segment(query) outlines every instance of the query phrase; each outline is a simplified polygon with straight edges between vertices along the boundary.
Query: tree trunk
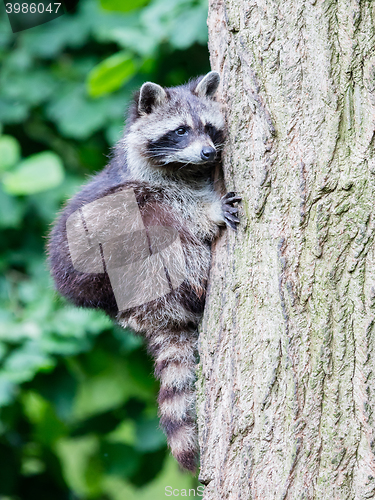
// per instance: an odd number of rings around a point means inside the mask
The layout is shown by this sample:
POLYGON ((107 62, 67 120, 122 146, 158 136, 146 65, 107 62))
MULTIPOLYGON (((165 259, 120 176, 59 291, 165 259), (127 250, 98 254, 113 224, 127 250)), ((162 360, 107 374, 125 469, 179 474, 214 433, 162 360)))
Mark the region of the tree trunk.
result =
POLYGON ((228 139, 224 155, 225 187, 243 196, 241 224, 237 233, 227 230, 215 247, 206 310, 201 329, 198 405, 201 454, 201 481, 206 484, 204 500, 239 499, 375 499, 374 413, 375 405, 375 344, 374 321, 375 296, 374 197, 375 167, 374 143, 375 107, 375 2, 368 0, 210 0, 209 23, 211 66, 222 74, 221 96, 227 113, 228 139))

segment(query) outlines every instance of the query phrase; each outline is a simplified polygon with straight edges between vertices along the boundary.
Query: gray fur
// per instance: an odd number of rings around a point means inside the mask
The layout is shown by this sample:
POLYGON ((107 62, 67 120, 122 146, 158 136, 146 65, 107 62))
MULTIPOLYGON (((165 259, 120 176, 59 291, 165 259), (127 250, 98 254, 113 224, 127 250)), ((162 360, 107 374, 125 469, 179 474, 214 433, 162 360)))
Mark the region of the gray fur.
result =
POLYGON ((211 73, 184 86, 164 89, 158 85, 148 82, 142 86, 129 111, 129 116, 123 137, 116 146, 111 163, 72 199, 62 213, 51 233, 49 245, 50 264, 58 290, 79 306, 102 308, 124 327, 129 327, 146 338, 149 350, 155 360, 155 373, 162 383, 159 398, 160 417, 173 453, 181 465, 190 470, 195 470, 197 455, 197 441, 193 407, 194 403, 195 352, 197 340, 197 326, 202 315, 211 257, 210 245, 219 232, 219 226, 227 224, 234 228, 238 221, 233 204, 240 199, 231 192, 223 198, 215 189, 212 178, 214 168, 219 163, 224 137, 224 123, 219 104, 212 99, 220 80, 217 72, 211 73), (106 273, 89 275, 77 272, 72 265, 66 237, 66 222, 70 214, 92 201, 123 189, 133 189, 145 228, 157 225, 172 227, 178 231, 186 264, 186 279, 177 289, 153 301, 119 312, 106 273), (217 158, 211 163, 204 161, 199 153, 203 147, 215 148, 217 158))

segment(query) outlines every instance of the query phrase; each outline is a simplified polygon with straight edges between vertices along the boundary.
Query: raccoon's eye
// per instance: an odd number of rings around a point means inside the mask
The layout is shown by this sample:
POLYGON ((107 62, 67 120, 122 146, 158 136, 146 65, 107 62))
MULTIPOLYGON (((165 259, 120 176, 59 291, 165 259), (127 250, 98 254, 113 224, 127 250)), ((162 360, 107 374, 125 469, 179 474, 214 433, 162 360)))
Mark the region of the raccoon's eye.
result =
POLYGON ((207 125, 206 123, 205 129, 206 133, 210 135, 211 136, 213 135, 215 131, 213 125, 212 126, 209 122, 207 125))
POLYGON ((180 136, 187 134, 187 132, 188 132, 186 127, 179 127, 179 128, 175 130, 175 133, 180 136))

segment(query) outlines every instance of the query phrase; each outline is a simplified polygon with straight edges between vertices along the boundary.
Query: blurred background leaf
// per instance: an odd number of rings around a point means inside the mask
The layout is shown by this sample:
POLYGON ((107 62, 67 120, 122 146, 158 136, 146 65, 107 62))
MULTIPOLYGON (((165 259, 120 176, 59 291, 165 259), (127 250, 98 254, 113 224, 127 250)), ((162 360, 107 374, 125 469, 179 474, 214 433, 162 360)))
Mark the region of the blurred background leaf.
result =
POLYGON ((88 91, 90 95, 94 97, 109 93, 119 89, 123 85, 129 81, 136 74, 136 65, 131 55, 126 52, 120 52, 108 58, 91 70, 88 77, 88 91))
POLYGON ((62 163, 60 159, 54 152, 44 152, 32 155, 18 165, 17 168, 3 176, 3 185, 4 189, 8 194, 19 195, 32 194, 51 189, 57 186, 63 181, 64 175, 64 171, 62 163))
POLYGON ((131 11, 144 6, 149 3, 149 0, 134 0, 130 1, 118 0, 101 0, 100 4, 101 4, 102 8, 114 11, 130 12, 131 11))
POLYGON ((20 157, 20 147, 18 141, 14 137, 10 136, 2 136, 0 139, 0 171, 6 170, 13 166, 19 161, 20 157))
POLYGON ((34 28, 13 35, 2 2, 0 6, 0 500, 154 500, 165 499, 165 486, 181 489, 197 488, 197 481, 181 471, 167 450, 165 438, 159 427, 156 404, 158 385, 153 376, 152 360, 148 357, 141 338, 116 326, 100 312, 75 308, 54 293, 45 258, 45 242, 51 225, 66 199, 72 196, 89 177, 104 167, 111 148, 121 135, 126 107, 133 93, 145 81, 154 81, 165 86, 177 85, 209 70, 207 46, 207 0, 80 0, 75 12, 34 28))

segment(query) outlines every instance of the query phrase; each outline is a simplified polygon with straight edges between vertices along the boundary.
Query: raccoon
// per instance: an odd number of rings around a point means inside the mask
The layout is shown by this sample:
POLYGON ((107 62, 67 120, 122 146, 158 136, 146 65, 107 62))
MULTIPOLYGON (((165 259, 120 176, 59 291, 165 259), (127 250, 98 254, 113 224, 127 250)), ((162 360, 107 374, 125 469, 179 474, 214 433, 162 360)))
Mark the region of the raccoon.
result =
POLYGON ((57 290, 78 306, 102 309, 120 325, 144 336, 149 350, 155 361, 155 375, 161 381, 158 399, 160 421, 172 453, 182 467, 194 472, 197 466, 198 452, 194 405, 194 392, 197 339, 197 327, 203 312, 211 255, 210 244, 218 234, 220 226, 228 226, 235 230, 239 221, 237 203, 242 199, 232 192, 222 196, 214 189, 213 172, 219 162, 224 139, 225 127, 219 104, 213 99, 221 78, 217 72, 211 71, 205 76, 178 87, 165 88, 147 81, 136 94, 130 107, 123 136, 116 146, 109 165, 100 173, 94 176, 69 202, 58 218, 50 234, 48 248, 50 268, 57 290), (104 231, 118 233, 116 247, 120 253, 127 246, 132 249, 126 256, 130 263, 114 270, 110 267, 117 257, 105 255, 105 243, 98 243, 95 252, 89 246, 80 265, 75 262, 69 242, 69 230, 77 231, 70 241, 83 241, 83 233, 90 237, 87 218, 93 217, 98 224, 109 216, 113 222, 103 222, 104 231), (116 293, 125 272, 132 268, 132 280, 126 288, 143 299, 121 307, 116 293), (120 213, 107 206, 123 196, 138 209, 125 220, 120 213), (145 246, 136 242, 148 240, 149 247, 141 264, 135 262, 145 246), (184 265, 177 271, 170 268, 179 251, 184 265), (127 235, 137 233, 137 238, 125 244, 122 233, 128 224, 127 235), (164 292, 152 297, 153 288, 165 286, 164 292), (170 245, 160 243, 162 234, 168 234, 170 245), (100 203, 102 213, 98 216, 96 204, 100 203), (175 249, 168 253, 167 247, 175 249))

